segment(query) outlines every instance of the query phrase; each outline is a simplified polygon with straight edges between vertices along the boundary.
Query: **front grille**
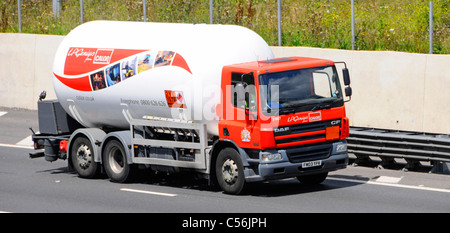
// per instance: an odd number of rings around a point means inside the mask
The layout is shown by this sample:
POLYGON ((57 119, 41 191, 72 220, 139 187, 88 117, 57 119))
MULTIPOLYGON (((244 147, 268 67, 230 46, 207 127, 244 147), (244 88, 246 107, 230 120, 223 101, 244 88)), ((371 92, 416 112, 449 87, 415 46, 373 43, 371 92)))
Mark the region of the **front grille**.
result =
POLYGON ((326 141, 326 128, 332 126, 341 126, 341 120, 339 119, 337 120, 332 120, 315 122, 302 124, 279 127, 274 129, 275 142, 276 142, 278 148, 297 146, 305 145, 315 143, 321 143, 326 141))
POLYGON ((331 153, 332 147, 332 143, 324 143, 326 144, 311 145, 292 148, 288 148, 287 147, 286 152, 290 161, 290 162, 295 163, 317 160, 325 159, 329 157, 331 153))
POLYGON ((304 135, 296 137, 289 137, 282 139, 275 140, 277 144, 282 144, 296 142, 306 141, 316 139, 325 138, 325 130, 320 130, 322 131, 316 131, 314 134, 310 135, 304 135))
POLYGON ((326 142, 326 136, 327 127, 341 126, 341 119, 336 119, 334 120, 329 120, 295 125, 285 126, 274 128, 274 134, 277 148, 285 149, 291 163, 298 163, 308 161, 325 159, 330 156, 332 148, 332 142, 326 142))
POLYGON ((327 125, 329 125, 331 121, 321 121, 319 122, 315 122, 302 124, 294 125, 283 127, 275 128, 274 130, 274 134, 276 137, 279 136, 283 136, 291 134, 307 133, 308 132, 324 130, 326 129, 327 125), (289 129, 287 130, 283 130, 288 127, 289 129))

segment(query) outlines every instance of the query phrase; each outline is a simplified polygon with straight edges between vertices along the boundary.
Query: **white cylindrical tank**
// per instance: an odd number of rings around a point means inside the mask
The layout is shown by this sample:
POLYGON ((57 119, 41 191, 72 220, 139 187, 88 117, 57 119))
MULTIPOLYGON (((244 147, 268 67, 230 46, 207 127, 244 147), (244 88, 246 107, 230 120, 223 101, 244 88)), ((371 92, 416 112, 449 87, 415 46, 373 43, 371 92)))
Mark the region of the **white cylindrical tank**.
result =
POLYGON ((220 101, 221 74, 223 66, 245 62, 270 59, 274 57, 270 48, 262 38, 251 30, 239 26, 223 25, 157 23, 132 22, 94 21, 80 25, 70 32, 61 43, 56 53, 53 68, 53 81, 56 94, 66 112, 86 127, 108 127, 129 129, 129 118, 141 118, 145 115, 188 120, 207 123, 208 134, 218 135, 218 118, 215 113, 216 106, 220 101))

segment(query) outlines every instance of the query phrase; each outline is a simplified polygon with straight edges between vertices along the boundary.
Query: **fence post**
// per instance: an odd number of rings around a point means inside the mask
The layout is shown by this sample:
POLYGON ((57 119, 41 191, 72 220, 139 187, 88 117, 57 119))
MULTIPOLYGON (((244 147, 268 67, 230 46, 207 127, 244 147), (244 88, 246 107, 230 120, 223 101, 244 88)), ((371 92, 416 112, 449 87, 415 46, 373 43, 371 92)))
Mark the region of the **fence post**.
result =
POLYGON ((147 22, 147 7, 146 0, 143 0, 143 8, 144 22, 147 22))
POLYGON ((433 54, 433 21, 433 1, 429 1, 429 54, 433 54))
POLYGON ((351 0, 351 35, 352 39, 351 40, 352 46, 352 50, 355 50, 355 15, 354 4, 354 0, 351 0))
POLYGON ((59 17, 60 15, 61 5, 61 1, 59 0, 53 0, 52 3, 53 17, 59 17))
POLYGON ((83 0, 80 0, 80 23, 83 24, 84 22, 84 11, 83 7, 84 8, 83 4, 83 0))
POLYGON ((213 0, 210 0, 209 3, 209 10, 210 24, 213 24, 213 0))
POLYGON ((19 33, 23 32, 22 31, 22 27, 21 14, 21 2, 20 0, 16 1, 18 2, 18 19, 19 29, 19 33))
POLYGON ((278 16, 278 46, 282 46, 282 42, 281 27, 281 0, 277 0, 277 6, 278 10, 277 8, 278 16))

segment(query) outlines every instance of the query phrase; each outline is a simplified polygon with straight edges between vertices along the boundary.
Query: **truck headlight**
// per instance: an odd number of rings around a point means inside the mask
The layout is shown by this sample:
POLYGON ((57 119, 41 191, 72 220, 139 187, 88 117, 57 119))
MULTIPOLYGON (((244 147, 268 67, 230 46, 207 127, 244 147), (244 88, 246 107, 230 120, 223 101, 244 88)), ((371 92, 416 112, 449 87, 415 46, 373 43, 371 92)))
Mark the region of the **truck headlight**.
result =
POLYGON ((345 143, 340 143, 336 145, 336 153, 343 152, 347 151, 347 144, 345 143))
POLYGON ((262 157, 262 161, 269 161, 282 160, 282 155, 280 153, 277 153, 273 154, 263 154, 262 157))

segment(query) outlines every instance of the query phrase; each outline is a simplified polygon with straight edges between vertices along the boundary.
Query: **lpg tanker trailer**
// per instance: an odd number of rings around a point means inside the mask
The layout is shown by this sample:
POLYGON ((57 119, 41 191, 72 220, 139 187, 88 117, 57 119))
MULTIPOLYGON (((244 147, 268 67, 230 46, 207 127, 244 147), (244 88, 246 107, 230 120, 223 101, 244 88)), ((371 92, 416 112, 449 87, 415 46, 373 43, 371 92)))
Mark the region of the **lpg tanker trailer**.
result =
POLYGON ((53 82, 57 100, 38 100, 39 134, 33 134, 35 149, 40 151, 30 154, 31 158, 44 156, 47 161, 67 159, 70 168, 75 170, 81 178, 91 178, 104 171, 113 182, 127 182, 136 174, 136 170, 144 168, 166 173, 192 171, 219 185, 225 193, 239 194, 247 182, 296 177, 305 184, 321 183, 330 171, 345 168, 348 161, 346 139, 349 135, 349 121, 346 116, 344 103, 351 95, 350 81, 346 64, 342 73, 347 99, 343 94, 335 61, 301 57, 275 58, 268 44, 256 33, 241 26, 192 24, 94 21, 79 25, 63 39, 56 53, 53 66, 53 82))

